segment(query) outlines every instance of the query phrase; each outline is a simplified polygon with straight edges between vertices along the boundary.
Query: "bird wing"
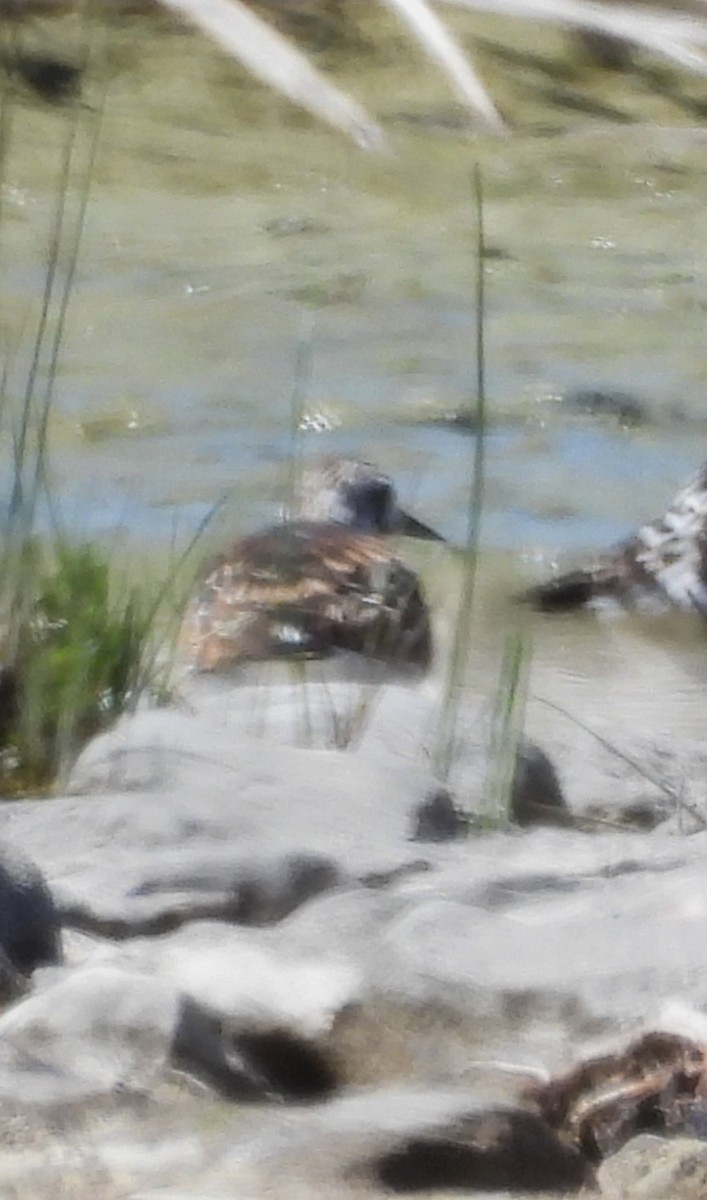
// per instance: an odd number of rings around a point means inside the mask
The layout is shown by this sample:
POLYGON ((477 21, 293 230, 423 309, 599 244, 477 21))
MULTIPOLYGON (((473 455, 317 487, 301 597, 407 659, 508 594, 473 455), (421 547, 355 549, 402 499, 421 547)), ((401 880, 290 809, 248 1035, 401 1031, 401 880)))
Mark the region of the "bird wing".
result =
POLYGON ((398 648, 409 659, 411 650, 421 654, 429 631, 426 610, 415 575, 391 551, 390 544, 380 537, 356 533, 339 526, 300 522, 278 526, 235 543, 209 570, 188 619, 197 666, 210 670, 220 661, 270 657, 279 653, 323 654, 334 648, 346 648, 366 653, 383 654, 388 641, 391 654, 398 648))
POLYGON ((644 525, 619 553, 619 558, 629 569, 629 583, 633 590, 649 588, 675 607, 707 613, 707 468, 703 468, 679 493, 663 517, 644 525))
POLYGON ((707 464, 678 494, 663 516, 642 526, 636 533, 588 566, 566 573, 530 589, 526 597, 537 607, 549 611, 613 602, 624 608, 651 611, 675 608, 707 614, 707 464))

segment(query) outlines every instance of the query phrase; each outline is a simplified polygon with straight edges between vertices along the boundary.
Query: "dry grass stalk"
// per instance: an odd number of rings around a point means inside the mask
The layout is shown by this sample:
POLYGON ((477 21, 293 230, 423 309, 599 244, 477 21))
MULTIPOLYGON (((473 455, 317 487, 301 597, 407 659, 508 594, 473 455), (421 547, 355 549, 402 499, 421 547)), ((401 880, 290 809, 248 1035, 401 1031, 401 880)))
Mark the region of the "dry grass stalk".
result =
POLYGON ((677 11, 648 9, 639 6, 610 4, 601 5, 585 0, 442 0, 448 5, 463 9, 484 11, 501 16, 552 23, 575 29, 595 32, 642 47, 692 71, 707 73, 707 59, 693 47, 707 45, 707 22, 677 11))
POLYGON ((384 140, 382 131, 361 105, 325 79, 299 50, 290 42, 253 13, 239 0, 159 0, 164 6, 192 22, 261 80, 313 114, 345 132, 358 144, 369 149, 382 147, 384 140))
POLYGON ((463 49, 444 24, 425 0, 380 0, 403 19, 427 55, 440 66, 447 75, 461 102, 471 109, 484 124, 493 130, 499 131, 505 128, 505 123, 463 49))
MULTIPOLYGON (((158 0, 165 7, 193 23, 267 85, 338 129, 366 148, 382 148, 385 139, 379 126, 360 103, 327 80, 300 50, 251 11, 243 0, 158 0)), ((456 8, 482 11, 510 18, 548 22, 574 29, 591 31, 639 46, 690 70, 707 74, 707 60, 700 49, 707 45, 707 21, 686 12, 650 9, 624 4, 599 5, 589 0, 438 0, 456 8)), ((444 71, 459 99, 481 126, 498 131, 504 128, 502 118, 464 50, 434 10, 430 0, 378 0, 405 23, 426 54, 444 71)))

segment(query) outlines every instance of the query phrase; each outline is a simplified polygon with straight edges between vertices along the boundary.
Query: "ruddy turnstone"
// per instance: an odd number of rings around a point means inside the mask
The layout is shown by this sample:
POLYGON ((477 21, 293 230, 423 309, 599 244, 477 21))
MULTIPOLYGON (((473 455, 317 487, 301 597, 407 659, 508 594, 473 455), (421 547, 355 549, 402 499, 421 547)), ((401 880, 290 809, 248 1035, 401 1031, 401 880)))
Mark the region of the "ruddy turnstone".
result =
POLYGON ((707 463, 679 493, 665 515, 643 526, 632 536, 585 566, 535 586, 526 592, 524 598, 543 611, 558 611, 581 607, 600 609, 614 607, 642 612, 661 612, 677 609, 707 615, 707 463))
POLYGON ((304 469, 295 518, 235 542, 209 569, 185 617, 181 638, 193 666, 200 671, 227 670, 240 662, 280 657, 324 657, 338 650, 347 650, 390 662, 428 667, 432 651, 429 615, 417 575, 401 561, 388 535, 398 535, 442 541, 441 536, 400 508, 392 481, 372 464, 355 459, 335 457, 318 461, 304 469))

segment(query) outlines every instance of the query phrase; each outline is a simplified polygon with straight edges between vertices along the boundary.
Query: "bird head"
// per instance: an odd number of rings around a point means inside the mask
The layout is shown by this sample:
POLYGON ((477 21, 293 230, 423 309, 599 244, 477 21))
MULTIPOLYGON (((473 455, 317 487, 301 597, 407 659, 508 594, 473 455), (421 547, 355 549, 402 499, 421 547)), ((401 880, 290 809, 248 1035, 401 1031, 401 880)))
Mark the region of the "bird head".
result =
POLYGON ((329 458, 308 466, 303 473, 299 513, 304 520, 341 524, 356 531, 381 535, 394 534, 443 542, 442 536, 399 506, 395 488, 390 478, 372 464, 357 459, 329 458))

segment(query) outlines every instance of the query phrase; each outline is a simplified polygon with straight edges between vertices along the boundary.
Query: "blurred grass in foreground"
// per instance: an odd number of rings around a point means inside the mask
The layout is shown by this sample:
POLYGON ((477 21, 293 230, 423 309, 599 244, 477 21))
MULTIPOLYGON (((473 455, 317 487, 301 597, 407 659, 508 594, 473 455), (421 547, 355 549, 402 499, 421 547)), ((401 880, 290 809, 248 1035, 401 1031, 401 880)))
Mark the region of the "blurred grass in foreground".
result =
MULTIPOLYGON (((107 549, 74 542, 64 532, 57 498, 52 494, 49 437, 50 418, 68 308, 73 289, 105 99, 105 91, 88 104, 76 102, 56 110, 57 140, 46 148, 55 170, 54 203, 49 216, 44 283, 36 314, 27 314, 24 324, 28 346, 6 343, 1 349, 0 429, 3 451, 0 497, 0 792, 9 795, 47 791, 86 740, 114 721, 157 679, 155 639, 159 616, 174 595, 180 559, 170 571, 168 583, 141 586, 116 579, 107 549)), ((5 184, 20 115, 11 85, 7 80, 0 101, 0 188, 5 184)), ((87 17, 80 27, 82 73, 90 74, 91 61, 103 51, 103 33, 87 17)), ((17 30, 4 31, 3 53, 18 53, 17 30)), ((2 254, 3 211, 0 205, 0 250, 2 254)))

